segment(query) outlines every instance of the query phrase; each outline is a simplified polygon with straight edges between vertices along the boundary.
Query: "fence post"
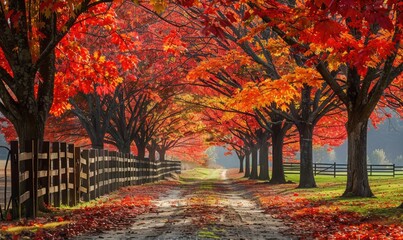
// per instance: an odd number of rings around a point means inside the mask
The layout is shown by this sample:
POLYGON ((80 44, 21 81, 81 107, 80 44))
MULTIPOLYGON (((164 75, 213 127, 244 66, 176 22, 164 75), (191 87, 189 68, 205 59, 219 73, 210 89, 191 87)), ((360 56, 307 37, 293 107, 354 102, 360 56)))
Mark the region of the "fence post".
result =
POLYGON ((98 181, 99 189, 98 194, 99 192, 98 197, 104 195, 105 193, 104 189, 105 189, 104 175, 105 171, 104 164, 104 153, 103 149, 99 149, 98 152, 98 170, 99 176, 98 181))
POLYGON ((12 215, 13 219, 22 217, 21 216, 21 212, 20 195, 20 183, 19 178, 20 172, 19 151, 19 146, 18 141, 12 141, 10 142, 11 154, 11 170, 12 202, 12 215))
POLYGON ((90 200, 95 199, 97 196, 97 180, 98 176, 97 175, 97 171, 96 150, 94 149, 90 149, 89 152, 89 176, 88 174, 90 181, 89 180, 90 196, 90 200))
POLYGON ((336 178, 336 171, 337 173, 336 166, 336 162, 334 162, 334 178, 336 178))
POLYGON ((53 197, 54 197, 53 202, 54 206, 59 207, 61 204, 61 159, 60 144, 59 142, 55 142, 53 143, 52 144, 52 150, 57 156, 56 158, 52 160, 52 167, 50 167, 54 170, 57 170, 57 175, 53 177, 53 183, 55 191, 53 197))
POLYGON ((67 144, 64 142, 63 141, 60 145, 61 149, 61 182, 60 186, 61 196, 61 204, 63 204, 68 205, 69 201, 69 196, 68 192, 69 192, 68 186, 69 180, 69 173, 68 175, 69 164, 67 156, 67 144))
POLYGON ((370 176, 372 176, 372 164, 368 165, 370 166, 370 176))
POLYGON ((82 165, 83 171, 83 179, 85 179, 82 183, 84 192, 83 196, 83 200, 88 202, 89 201, 91 200, 91 187, 90 164, 90 155, 89 150, 83 150, 82 155, 83 158, 85 163, 83 167, 82 165))
POLYGON ((51 192, 50 194, 51 185, 52 169, 50 168, 51 166, 51 159, 50 142, 46 141, 43 144, 42 149, 42 153, 46 154, 46 159, 41 159, 41 170, 43 170, 47 172, 47 176, 42 178, 43 179, 39 182, 45 187, 46 191, 44 196, 43 196, 45 204, 50 205, 51 203, 51 192))
POLYGON ((395 177, 395 164, 392 164, 393 170, 393 177, 395 177))
POLYGON ((74 206, 76 197, 75 184, 76 178, 75 173, 76 175, 75 168, 75 163, 74 144, 67 144, 66 158, 67 164, 66 173, 68 177, 67 186, 66 185, 67 189, 68 200, 67 204, 70 206, 74 206))
POLYGON ((110 193, 111 192, 111 188, 110 183, 111 185, 110 176, 110 161, 109 152, 108 150, 104 150, 104 184, 105 184, 104 187, 106 193, 110 193))
POLYGON ((79 147, 75 147, 74 156, 74 163, 75 161, 74 170, 75 174, 73 175, 75 176, 74 187, 75 194, 74 205, 76 205, 80 202, 81 194, 81 148, 79 147))
POLYGON ((27 168, 25 169, 29 171, 30 177, 26 180, 27 182, 27 186, 30 192, 30 199, 27 200, 26 209, 26 217, 29 218, 29 217, 36 218, 37 208, 38 210, 37 201, 37 195, 38 183, 37 172, 38 168, 37 157, 38 150, 37 145, 37 141, 33 140, 31 141, 27 141, 25 144, 25 148, 24 152, 31 153, 31 158, 28 162, 27 168))
POLYGON ((125 175, 126 171, 125 166, 125 155, 121 152, 119 152, 119 165, 120 177, 119 176, 120 185, 118 186, 122 187, 125 186, 125 175))
POLYGON ((314 174, 316 177, 317 173, 317 165, 318 164, 314 163, 314 174))
POLYGON ((110 173, 111 185, 112 183, 111 191, 115 191, 117 189, 116 182, 116 152, 114 151, 110 152, 109 151, 110 161, 110 165, 109 163, 110 169, 110 173))
POLYGON ((122 156, 123 154, 123 162, 124 174, 123 178, 124 176, 124 182, 123 186, 128 186, 129 184, 128 180, 128 176, 130 173, 129 174, 130 169, 128 167, 129 159, 128 154, 123 153, 122 156))

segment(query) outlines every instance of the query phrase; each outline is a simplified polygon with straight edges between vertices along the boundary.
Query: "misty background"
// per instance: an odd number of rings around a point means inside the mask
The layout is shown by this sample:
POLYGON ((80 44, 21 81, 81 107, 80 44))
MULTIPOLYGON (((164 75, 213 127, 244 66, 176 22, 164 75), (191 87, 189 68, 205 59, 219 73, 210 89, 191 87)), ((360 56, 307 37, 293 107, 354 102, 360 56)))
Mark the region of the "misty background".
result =
MULTIPOLYGON (((377 125, 378 129, 376 129, 369 123, 367 154, 368 163, 373 164, 395 164, 399 166, 403 166, 403 121, 398 118, 387 119, 384 123, 377 125)), ((340 146, 335 148, 329 152, 327 147, 314 148, 313 158, 314 156, 314 162, 329 163, 347 163, 347 140, 340 146)), ((223 147, 212 147, 208 152, 210 159, 217 164, 222 166, 225 168, 239 168, 239 161, 235 153, 225 156, 224 153, 228 151, 223 147)), ((299 153, 297 153, 294 159, 299 159, 299 153)))
MULTIPOLYGON (((403 166, 403 120, 396 118, 386 119, 384 123, 378 125, 378 129, 374 129, 373 125, 369 123, 367 154, 368 163, 373 164, 395 164, 399 166, 403 166)), ((314 162, 329 163, 346 163, 347 159, 347 143, 346 141, 340 146, 335 148, 331 151, 327 151, 328 147, 324 147, 314 148, 314 162)), ((224 155, 227 150, 223 147, 211 147, 206 152, 208 155, 211 162, 210 165, 219 165, 225 168, 239 168, 239 161, 235 153, 226 156, 224 155)), ((7 157, 8 152, 5 148, 0 147, 0 159, 5 160, 7 157)), ((5 140, 3 134, 0 134, 0 146, 6 146, 7 148, 9 144, 5 140)), ((293 159, 299 159, 299 153, 297 153, 293 159)))

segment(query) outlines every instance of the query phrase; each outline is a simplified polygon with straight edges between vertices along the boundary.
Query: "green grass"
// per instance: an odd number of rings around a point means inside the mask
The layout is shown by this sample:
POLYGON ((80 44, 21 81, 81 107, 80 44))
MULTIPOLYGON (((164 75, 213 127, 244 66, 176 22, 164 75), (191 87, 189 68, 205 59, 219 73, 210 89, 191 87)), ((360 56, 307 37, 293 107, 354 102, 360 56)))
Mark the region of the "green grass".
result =
POLYGON ((21 233, 23 231, 32 231, 34 232, 40 229, 52 229, 71 223, 70 221, 62 221, 60 222, 53 222, 42 224, 37 224, 30 226, 19 226, 11 227, 4 231, 1 231, 2 233, 17 234, 21 233))
MULTIPOLYGON (((324 200, 331 202, 342 210, 356 212, 369 217, 373 216, 384 217, 390 220, 403 222, 402 209, 395 208, 403 202, 403 176, 399 176, 394 178, 389 176, 388 177, 370 176, 369 179, 371 189, 375 196, 371 198, 345 198, 341 197, 345 189, 346 183, 346 176, 335 177, 329 176, 323 176, 319 175, 314 177, 319 188, 309 189, 301 189, 289 188, 283 191, 286 193, 298 193, 298 194, 314 201, 324 200)), ((299 182, 299 175, 287 175, 287 180, 290 180, 294 182, 299 182)))
POLYGON ((206 228, 201 229, 198 233, 198 237, 201 238, 216 239, 220 239, 222 238, 215 233, 223 232, 223 230, 218 229, 214 227, 212 229, 206 228))
POLYGON ((184 171, 180 174, 180 180, 183 181, 202 181, 200 180, 206 181, 220 180, 220 175, 222 171, 221 169, 198 168, 195 168, 190 170, 184 171))

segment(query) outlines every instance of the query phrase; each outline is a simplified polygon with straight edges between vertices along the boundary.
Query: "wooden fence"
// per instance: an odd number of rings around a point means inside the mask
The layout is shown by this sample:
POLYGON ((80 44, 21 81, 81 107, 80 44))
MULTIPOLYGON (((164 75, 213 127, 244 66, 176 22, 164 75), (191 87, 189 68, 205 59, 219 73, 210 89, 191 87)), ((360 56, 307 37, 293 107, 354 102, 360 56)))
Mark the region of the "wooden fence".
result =
POLYGON ((55 142, 44 142, 40 151, 36 140, 25 144, 25 150, 20 152, 18 141, 10 142, 11 148, 12 217, 17 218, 23 217, 35 218, 42 204, 58 207, 62 205, 74 206, 81 201, 89 201, 118 189, 119 187, 158 181, 173 173, 180 173, 181 165, 180 161, 161 161, 151 162, 147 160, 138 160, 134 156, 113 151, 90 149, 83 150, 70 144, 55 142))
MULTIPOLYGON (((314 175, 330 175, 335 177, 338 176, 347 176, 347 164, 329 163, 314 163, 313 165, 314 175)), ((377 165, 369 164, 367 166, 368 176, 392 176, 394 177, 399 175, 403 175, 403 166, 396 166, 395 164, 385 165, 377 165)), ((285 173, 290 174, 299 174, 300 167, 300 163, 284 163, 284 169, 285 173)))

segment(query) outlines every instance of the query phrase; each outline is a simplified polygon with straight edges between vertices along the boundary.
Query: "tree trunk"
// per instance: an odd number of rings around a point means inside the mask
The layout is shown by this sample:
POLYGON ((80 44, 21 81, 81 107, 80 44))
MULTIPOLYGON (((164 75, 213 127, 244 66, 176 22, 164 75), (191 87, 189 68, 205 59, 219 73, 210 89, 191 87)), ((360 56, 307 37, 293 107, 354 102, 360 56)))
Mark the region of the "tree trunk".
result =
POLYGON ((122 142, 117 145, 119 146, 117 146, 120 152, 125 153, 125 154, 130 153, 130 147, 131 143, 129 142, 122 142))
POLYGON ((144 160, 145 158, 145 156, 146 146, 141 144, 136 144, 137 149, 138 153, 137 156, 139 160, 144 160))
POLYGON ((250 149, 252 149, 251 154, 252 152, 252 164, 251 173, 249 177, 251 179, 257 179, 258 177, 258 159, 258 150, 257 145, 255 145, 250 149))
POLYGON ((372 197, 373 194, 370 188, 369 183, 367 169, 367 128, 368 120, 360 121, 355 122, 354 113, 349 114, 347 125, 348 143, 348 154, 347 177, 347 183, 345 192, 343 194, 344 197, 358 196, 361 197, 372 197))
POLYGON ((245 157, 246 156, 238 156, 239 160, 239 173, 243 173, 244 171, 244 165, 243 167, 244 163, 243 165, 245 157))
POLYGON ((247 178, 250 176, 250 152, 246 151, 245 156, 245 170, 244 177, 247 178))
POLYGON ((166 149, 162 149, 164 148, 161 149, 158 151, 159 155, 159 160, 161 161, 165 161, 166 155, 166 149))
POLYGON ((279 124, 273 124, 272 127, 272 142, 273 146, 272 157, 273 161, 272 178, 270 182, 273 183, 277 184, 281 184, 286 182, 285 179, 283 163, 283 153, 284 135, 285 135, 283 130, 282 129, 281 123, 279 124))
POLYGON ((154 147, 150 147, 148 148, 149 156, 149 160, 152 161, 156 161, 156 149, 154 147))
POLYGON ((103 139, 97 138, 93 138, 95 139, 91 139, 91 144, 92 142, 91 147, 94 149, 104 149, 104 143, 103 139))
POLYGON ((269 173, 269 166, 268 155, 269 143, 266 138, 264 142, 263 140, 260 144, 259 155, 259 162, 260 166, 259 179, 262 180, 270 180, 269 173))
POLYGON ((299 132, 300 150, 300 182, 298 188, 316 188, 316 183, 314 178, 313 165, 312 143, 313 127, 310 123, 302 122, 296 125, 299 132))
POLYGON ((43 119, 36 114, 38 113, 29 113, 29 110, 27 110, 21 115, 25 115, 22 119, 18 119, 17 122, 13 123, 13 124, 15 128, 19 139, 20 145, 20 149, 23 150, 26 148, 25 144, 33 140, 38 140, 41 146, 43 141, 44 135, 45 122, 41 120, 43 119))

